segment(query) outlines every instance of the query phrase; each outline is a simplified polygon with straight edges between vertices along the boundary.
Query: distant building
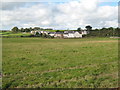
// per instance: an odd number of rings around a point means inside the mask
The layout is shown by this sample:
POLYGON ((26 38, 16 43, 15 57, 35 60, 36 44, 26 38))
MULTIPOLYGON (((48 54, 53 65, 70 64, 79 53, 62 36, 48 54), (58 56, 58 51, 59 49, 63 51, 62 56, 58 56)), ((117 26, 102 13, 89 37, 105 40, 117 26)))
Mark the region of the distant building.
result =
POLYGON ((56 32, 49 32, 48 34, 53 37, 54 37, 56 32))
POLYGON ((44 34, 48 35, 49 33, 49 31, 39 31, 43 34, 44 34))
POLYGON ((90 34, 89 33, 89 31, 85 30, 81 30, 81 34, 84 35, 90 34))
POLYGON ((63 37, 66 38, 82 38, 82 34, 80 32, 76 31, 64 31, 63 37))
POLYGON ((63 38, 63 32, 56 32, 54 36, 54 37, 59 38, 63 38))
POLYGON ((35 34, 35 31, 32 31, 29 33, 34 34, 35 34))
POLYGON ((44 34, 48 35, 49 33, 49 31, 45 31, 37 30, 36 31, 32 31, 29 33, 36 35, 36 33, 43 34, 44 34))
POLYGON ((44 34, 49 35, 56 38, 82 38, 83 35, 86 35, 90 33, 86 30, 76 31, 69 30, 62 32, 58 31, 60 32, 53 32, 45 31, 37 30, 35 31, 31 31, 31 35, 32 34, 36 35, 37 31, 39 34, 44 34))
POLYGON ((82 38, 82 34, 79 32, 74 32, 74 37, 77 38, 82 38))

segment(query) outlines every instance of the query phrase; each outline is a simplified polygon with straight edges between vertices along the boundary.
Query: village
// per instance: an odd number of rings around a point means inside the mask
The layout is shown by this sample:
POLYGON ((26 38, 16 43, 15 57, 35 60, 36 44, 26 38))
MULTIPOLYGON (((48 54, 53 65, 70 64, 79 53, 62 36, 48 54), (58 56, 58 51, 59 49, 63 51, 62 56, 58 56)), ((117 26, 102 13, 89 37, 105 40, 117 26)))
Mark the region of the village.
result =
POLYGON ((61 31, 63 32, 59 31, 53 32, 40 30, 35 30, 37 31, 31 31, 30 33, 34 35, 48 35, 55 38, 82 38, 83 36, 84 35, 90 34, 89 33, 89 31, 87 30, 73 31, 74 30, 61 31))

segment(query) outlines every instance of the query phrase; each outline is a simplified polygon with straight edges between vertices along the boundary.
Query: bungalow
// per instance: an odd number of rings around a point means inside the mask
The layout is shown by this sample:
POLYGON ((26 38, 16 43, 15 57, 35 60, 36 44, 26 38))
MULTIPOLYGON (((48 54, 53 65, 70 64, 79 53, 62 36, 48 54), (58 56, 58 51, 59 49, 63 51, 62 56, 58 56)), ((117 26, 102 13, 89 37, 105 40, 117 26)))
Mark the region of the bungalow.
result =
POLYGON ((36 33, 42 34, 41 33, 40 31, 32 31, 29 33, 36 35, 36 33))
POLYGON ((82 34, 80 32, 76 31, 64 31, 63 37, 66 38, 82 38, 82 34))
POLYGON ((59 38, 63 38, 63 32, 56 32, 54 36, 55 37, 59 38))
POLYGON ((82 34, 79 32, 74 32, 74 37, 77 38, 82 38, 82 34))
POLYGON ((59 38, 82 38, 82 36, 81 32, 75 31, 65 31, 63 32, 50 32, 49 35, 52 36, 59 38))
POLYGON ((48 35, 49 33, 49 31, 39 31, 43 34, 44 34, 48 35))
POLYGON ((54 37, 54 36, 56 32, 49 32, 48 34, 53 37, 54 37))
POLYGON ((89 34, 89 31, 85 30, 81 30, 82 35, 85 35, 89 34))
POLYGON ((40 33, 48 35, 49 31, 41 31, 37 30, 35 31, 31 31, 31 35, 32 34, 36 35, 36 33, 42 34, 40 33))

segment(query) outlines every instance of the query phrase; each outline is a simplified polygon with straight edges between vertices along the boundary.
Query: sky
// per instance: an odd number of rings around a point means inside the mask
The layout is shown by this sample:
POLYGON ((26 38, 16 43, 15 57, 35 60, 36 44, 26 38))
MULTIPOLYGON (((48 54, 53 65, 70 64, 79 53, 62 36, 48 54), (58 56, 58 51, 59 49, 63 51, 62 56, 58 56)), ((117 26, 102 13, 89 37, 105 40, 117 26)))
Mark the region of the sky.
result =
POLYGON ((41 27, 46 28, 61 29, 76 29, 79 27, 83 28, 84 29, 86 25, 90 25, 94 28, 111 27, 118 27, 118 1, 120 0, 2 0, 2 4, 0 8, 0 18, 1 16, 0 23, 0 30, 9 30, 15 26, 17 26, 18 28, 41 27))

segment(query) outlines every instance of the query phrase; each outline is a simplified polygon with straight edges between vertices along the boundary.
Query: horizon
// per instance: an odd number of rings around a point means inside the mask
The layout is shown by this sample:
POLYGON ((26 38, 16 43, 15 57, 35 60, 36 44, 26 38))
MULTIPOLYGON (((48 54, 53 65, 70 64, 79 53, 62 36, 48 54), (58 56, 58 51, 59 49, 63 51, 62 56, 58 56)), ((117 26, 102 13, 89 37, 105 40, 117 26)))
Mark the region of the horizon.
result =
POLYGON ((37 1, 35 2, 27 0, 22 0, 17 2, 16 0, 11 0, 11 2, 9 2, 6 0, 3 3, 2 1, 2 6, 0 9, 2 13, 1 16, 1 21, 0 30, 9 30, 15 26, 17 26, 18 28, 41 27, 53 27, 54 29, 63 30, 67 30, 68 28, 71 30, 78 29, 76 28, 80 27, 83 29, 86 25, 90 25, 94 28, 113 27, 118 27, 118 0, 115 0, 114 2, 107 0, 102 1, 98 0, 91 0, 93 1, 87 0, 64 0, 64 2, 60 0, 40 0, 38 3, 37 1))

